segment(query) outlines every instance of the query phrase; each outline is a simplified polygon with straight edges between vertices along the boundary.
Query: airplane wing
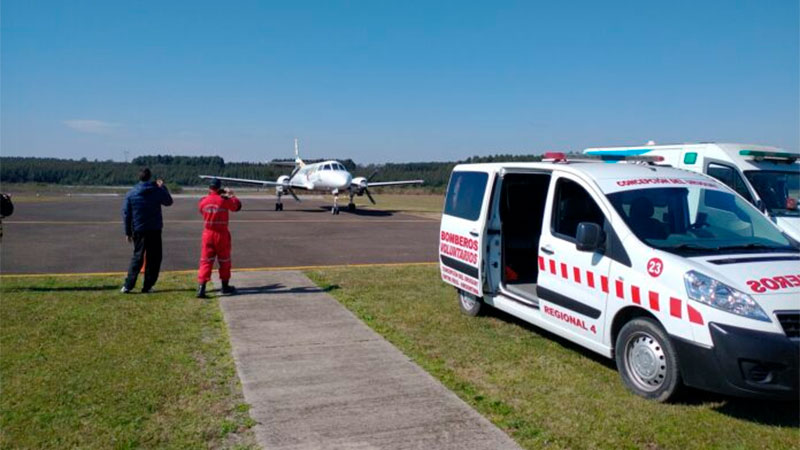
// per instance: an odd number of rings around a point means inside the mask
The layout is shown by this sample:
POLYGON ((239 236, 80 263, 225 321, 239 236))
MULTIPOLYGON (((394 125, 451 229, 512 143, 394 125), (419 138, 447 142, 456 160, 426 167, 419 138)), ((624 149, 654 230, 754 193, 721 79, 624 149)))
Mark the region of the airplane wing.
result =
POLYGON ((199 175, 200 178, 205 179, 212 179, 216 178, 222 181, 235 182, 235 183, 250 184, 264 186, 277 186, 281 184, 273 181, 255 180, 224 177, 215 176, 207 175, 199 175))
POLYGON ((387 186, 404 185, 419 184, 423 184, 424 180, 418 179, 420 180, 409 180, 397 181, 375 182, 368 182, 368 187, 376 187, 387 186))

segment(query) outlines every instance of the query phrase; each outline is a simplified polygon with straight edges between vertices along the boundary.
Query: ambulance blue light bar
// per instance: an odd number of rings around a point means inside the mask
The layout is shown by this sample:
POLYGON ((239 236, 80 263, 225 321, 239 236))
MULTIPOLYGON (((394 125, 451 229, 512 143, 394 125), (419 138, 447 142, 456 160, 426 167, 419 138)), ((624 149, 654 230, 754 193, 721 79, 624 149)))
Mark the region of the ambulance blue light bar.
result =
POLYGON ((622 162, 657 163, 664 162, 664 157, 656 155, 633 155, 625 153, 609 152, 592 152, 577 158, 572 159, 568 159, 564 153, 560 152, 546 152, 543 156, 543 161, 550 162, 596 162, 600 161, 610 163, 622 162))
POLYGON ((771 159, 782 160, 787 162, 792 163, 797 160, 800 155, 786 152, 763 151, 751 150, 740 150, 738 155, 751 157, 756 160, 767 159, 771 159))

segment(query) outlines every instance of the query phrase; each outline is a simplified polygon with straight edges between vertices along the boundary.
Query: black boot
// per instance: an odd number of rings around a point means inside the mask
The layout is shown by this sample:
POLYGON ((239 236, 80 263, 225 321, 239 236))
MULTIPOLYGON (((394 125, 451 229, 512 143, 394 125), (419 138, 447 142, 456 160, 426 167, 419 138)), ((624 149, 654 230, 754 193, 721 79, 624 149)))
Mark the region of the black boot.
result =
POLYGON ((206 283, 201 283, 197 285, 199 286, 198 287, 196 295, 197 298, 206 298, 206 283))
POLYGON ((224 294, 232 295, 236 293, 236 288, 233 286, 229 285, 229 280, 223 280, 222 283, 222 287, 221 292, 224 294))

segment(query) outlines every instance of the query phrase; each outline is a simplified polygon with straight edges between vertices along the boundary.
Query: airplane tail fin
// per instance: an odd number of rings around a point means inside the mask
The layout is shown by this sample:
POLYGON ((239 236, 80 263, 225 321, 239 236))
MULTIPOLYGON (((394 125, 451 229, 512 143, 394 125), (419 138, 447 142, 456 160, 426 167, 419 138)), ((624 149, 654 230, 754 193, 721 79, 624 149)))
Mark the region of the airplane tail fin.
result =
POLYGON ((298 140, 296 137, 294 140, 295 159, 295 163, 297 167, 303 167, 305 164, 301 158, 299 156, 299 147, 298 140))

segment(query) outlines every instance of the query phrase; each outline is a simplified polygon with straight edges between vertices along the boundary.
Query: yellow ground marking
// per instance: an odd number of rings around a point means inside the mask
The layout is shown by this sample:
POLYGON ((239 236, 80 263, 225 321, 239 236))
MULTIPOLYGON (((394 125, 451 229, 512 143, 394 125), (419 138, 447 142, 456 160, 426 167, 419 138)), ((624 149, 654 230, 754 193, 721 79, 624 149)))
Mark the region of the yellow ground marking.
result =
MULTIPOLYGON (((340 220, 336 219, 329 220, 311 219, 246 219, 244 220, 232 220, 228 223, 413 223, 430 222, 435 219, 367 219, 363 220, 345 219, 340 220)), ((4 224, 8 225, 12 224, 21 225, 105 225, 110 224, 117 225, 121 225, 122 221, 5 221, 4 224)), ((169 220, 164 223, 195 223, 202 224, 203 220, 169 220)))
MULTIPOLYGON (((232 272, 278 271, 317 270, 339 268, 383 267, 424 266, 430 266, 437 265, 439 262, 410 262, 406 263, 368 263, 346 264, 292 266, 255 267, 253 268, 234 268, 232 272)), ((101 276, 125 276, 128 272, 90 272, 86 273, 46 273, 24 274, 4 274, 0 275, 0 279, 9 278, 59 277, 78 277, 101 276)), ((160 274, 189 274, 196 273, 197 269, 185 270, 163 271, 160 274)))

